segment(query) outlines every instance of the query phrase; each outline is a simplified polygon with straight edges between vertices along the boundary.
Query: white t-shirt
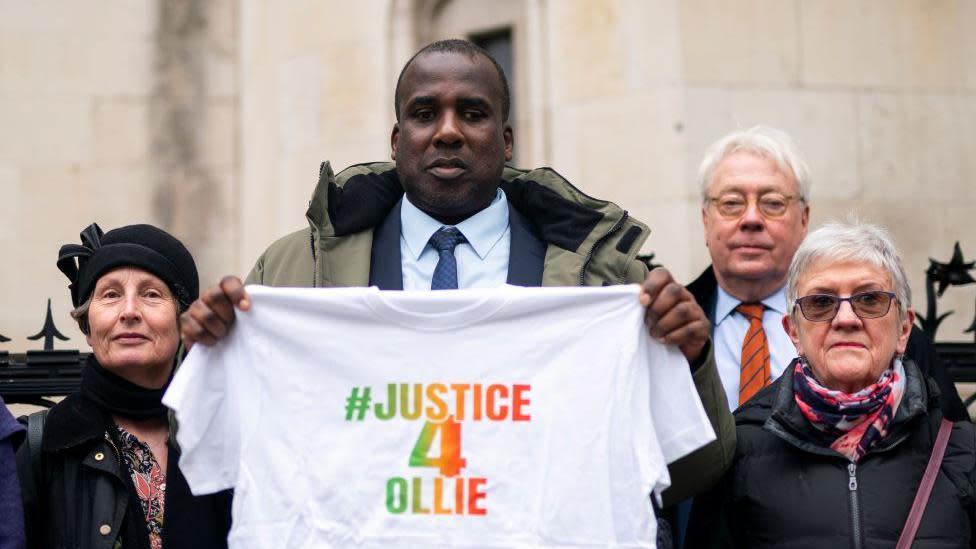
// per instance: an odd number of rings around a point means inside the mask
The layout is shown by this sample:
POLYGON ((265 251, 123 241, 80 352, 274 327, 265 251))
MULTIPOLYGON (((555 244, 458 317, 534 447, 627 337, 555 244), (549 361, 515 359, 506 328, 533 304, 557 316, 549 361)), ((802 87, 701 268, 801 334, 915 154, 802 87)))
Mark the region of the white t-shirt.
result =
POLYGON ((636 285, 601 288, 502 288, 428 292, 382 292, 374 288, 320 289, 279 289, 251 286, 252 309, 240 314, 229 335, 214 347, 196 346, 177 373, 163 401, 176 411, 182 470, 195 494, 235 488, 230 547, 654 547, 655 526, 648 494, 669 486, 666 464, 715 439, 693 384, 686 359, 674 348, 662 346, 647 336, 636 285))

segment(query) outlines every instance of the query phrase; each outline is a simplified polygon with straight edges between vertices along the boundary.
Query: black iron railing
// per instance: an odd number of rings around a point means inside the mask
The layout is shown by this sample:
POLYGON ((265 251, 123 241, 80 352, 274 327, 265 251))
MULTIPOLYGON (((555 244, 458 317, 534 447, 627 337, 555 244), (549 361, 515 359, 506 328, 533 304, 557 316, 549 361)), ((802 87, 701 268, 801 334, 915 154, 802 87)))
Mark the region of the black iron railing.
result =
MULTIPOLYGON (((936 340, 936 332, 944 319, 955 312, 949 311, 939 314, 937 310, 937 301, 949 287, 969 285, 976 282, 970 274, 976 262, 964 262, 959 242, 955 243, 953 256, 949 262, 943 263, 930 258, 930 265, 926 272, 926 291, 927 305, 926 314, 917 316, 919 325, 932 341, 936 340)), ((964 333, 973 333, 976 339, 976 317, 964 333)))
MULTIPOLYGON (((51 311, 51 302, 49 298, 44 325, 38 333, 26 339, 34 341, 43 340, 43 350, 29 350, 24 353, 10 353, 6 351, 0 351, 0 394, 7 404, 24 403, 48 406, 54 405, 50 397, 65 396, 77 390, 80 384, 81 374, 81 366, 89 354, 74 350, 54 350, 54 338, 64 341, 70 340, 56 328, 51 311)), ((0 335, 0 342, 10 342, 9 338, 0 335)))
POLYGON ((25 403, 51 407, 54 403, 49 397, 63 396, 74 392, 79 388, 81 376, 81 366, 89 354, 73 350, 59 350, 57 351, 29 351, 24 354, 14 354, 0 353, 0 393, 7 404, 25 403))
MULTIPOLYGON (((966 262, 963 257, 959 242, 955 242, 952 258, 947 262, 941 262, 930 258, 930 265, 926 272, 926 292, 927 304, 925 316, 919 314, 916 319, 923 330, 935 343, 936 351, 955 382, 976 382, 976 339, 974 343, 960 342, 936 342, 936 334, 944 319, 955 311, 938 312, 938 300, 948 288, 955 286, 963 286, 976 283, 970 272, 976 267, 976 262, 966 262)), ((976 338, 976 317, 963 333, 973 333, 976 338)), ((976 400, 976 392, 963 402, 968 406, 976 400)))
MULTIPOLYGON (((51 406, 50 397, 64 396, 77 390, 81 376, 81 366, 89 355, 75 350, 54 350, 54 339, 69 340, 56 327, 52 317, 50 300, 48 300, 45 320, 40 332, 26 339, 37 341, 43 339, 43 350, 14 353, 0 350, 0 394, 7 403, 29 403, 51 406)), ((916 316, 920 327, 934 341, 942 321, 955 311, 939 313, 937 302, 948 288, 976 283, 970 273, 976 266, 976 262, 965 262, 958 241, 951 259, 945 263, 930 259, 930 265, 926 272, 926 314, 916 316)), ((976 382, 976 339, 974 343, 964 342, 935 342, 936 351, 955 382, 976 382)), ((651 268, 656 266, 653 262, 654 254, 637 257, 651 268)), ((963 333, 973 333, 976 338, 976 318, 963 333)), ((0 333, 0 344, 11 341, 0 333)), ((966 400, 967 406, 976 400, 975 394, 966 400)))

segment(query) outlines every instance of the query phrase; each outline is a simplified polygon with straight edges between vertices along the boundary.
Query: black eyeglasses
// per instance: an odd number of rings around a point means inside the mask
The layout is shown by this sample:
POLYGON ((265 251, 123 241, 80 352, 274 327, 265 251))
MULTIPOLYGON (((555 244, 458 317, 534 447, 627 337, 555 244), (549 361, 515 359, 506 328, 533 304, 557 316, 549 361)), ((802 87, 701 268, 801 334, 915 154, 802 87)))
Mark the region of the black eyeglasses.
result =
POLYGON ((831 321, 836 315, 842 302, 849 302, 854 313, 862 319, 870 319, 882 317, 888 313, 892 302, 896 297, 895 293, 883 291, 868 291, 855 294, 845 298, 827 294, 814 294, 801 297, 796 299, 796 304, 806 319, 813 322, 831 321))

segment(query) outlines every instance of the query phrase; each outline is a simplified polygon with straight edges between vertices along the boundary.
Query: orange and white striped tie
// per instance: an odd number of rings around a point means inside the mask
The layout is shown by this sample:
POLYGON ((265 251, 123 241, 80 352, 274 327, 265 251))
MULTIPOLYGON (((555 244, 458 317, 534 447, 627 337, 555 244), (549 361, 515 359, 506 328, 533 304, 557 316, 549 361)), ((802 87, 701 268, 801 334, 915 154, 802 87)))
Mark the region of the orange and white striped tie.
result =
POLYGON ((739 390, 739 406, 747 401, 757 392, 769 383, 770 373, 770 355, 766 335, 763 328, 762 321, 764 306, 758 303, 741 303, 735 310, 747 317, 750 323, 742 345, 741 364, 739 390))

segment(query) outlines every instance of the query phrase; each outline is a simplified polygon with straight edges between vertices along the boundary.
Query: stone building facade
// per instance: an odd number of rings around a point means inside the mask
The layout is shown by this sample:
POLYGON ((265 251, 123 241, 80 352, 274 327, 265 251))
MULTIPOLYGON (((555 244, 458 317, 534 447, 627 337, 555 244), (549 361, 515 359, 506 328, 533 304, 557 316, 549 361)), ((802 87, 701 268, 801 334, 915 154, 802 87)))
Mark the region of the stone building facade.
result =
MULTIPOLYGON (((904 253, 919 308, 924 308, 924 271, 931 257, 947 261, 956 240, 968 256, 976 256, 976 191, 976 2, 965 0, 284 0, 111 0, 98 3, 0 0, 0 247, 8 263, 0 272, 0 333, 14 340, 0 346, 15 353, 34 345, 24 339, 42 325, 46 297, 52 297, 58 326, 73 339, 63 346, 84 345, 67 314, 70 306, 63 278, 53 264, 59 244, 76 241, 79 230, 94 220, 107 228, 144 221, 162 225, 186 241, 198 259, 204 286, 226 273, 245 274, 261 250, 275 238, 300 227, 321 160, 329 159, 337 170, 354 163, 388 159, 394 83, 401 65, 420 45, 441 37, 466 36, 491 45, 510 59, 517 166, 551 165, 590 194, 618 201, 654 231, 645 248, 687 281, 707 265, 694 172, 707 144, 728 131, 764 122, 791 132, 808 158, 814 175, 812 225, 853 212, 889 227, 904 253)), ((966 340, 976 291, 971 287, 949 289, 939 308, 957 310, 940 331, 941 339, 966 340)))

